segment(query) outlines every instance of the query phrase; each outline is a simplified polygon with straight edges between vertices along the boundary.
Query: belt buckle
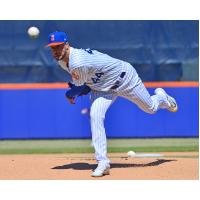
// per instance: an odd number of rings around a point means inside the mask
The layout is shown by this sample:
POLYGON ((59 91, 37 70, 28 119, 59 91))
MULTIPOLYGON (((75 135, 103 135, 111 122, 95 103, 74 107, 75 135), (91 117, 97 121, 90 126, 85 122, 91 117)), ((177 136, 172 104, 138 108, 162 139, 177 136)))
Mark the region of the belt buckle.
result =
MULTIPOLYGON (((121 81, 122 80, 117 80, 113 86, 112 85, 111 89, 115 89, 118 88, 121 81)), ((125 76, 126 72, 122 72, 120 75, 120 79, 121 79, 125 76)))
POLYGON ((123 78, 125 76, 126 72, 123 72, 120 74, 120 78, 123 78))

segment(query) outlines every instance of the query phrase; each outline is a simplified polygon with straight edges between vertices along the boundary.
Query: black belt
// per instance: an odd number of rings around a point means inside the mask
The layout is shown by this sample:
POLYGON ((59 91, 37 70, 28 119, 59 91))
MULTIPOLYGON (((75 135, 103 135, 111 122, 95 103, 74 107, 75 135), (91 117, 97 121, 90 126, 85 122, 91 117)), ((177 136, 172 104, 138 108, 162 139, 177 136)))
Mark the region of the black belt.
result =
MULTIPOLYGON (((116 83, 109 89, 114 89, 118 88, 121 81, 117 80, 119 81, 114 82, 116 83)), ((120 78, 123 78, 125 76, 126 72, 122 72, 120 75, 120 78)))

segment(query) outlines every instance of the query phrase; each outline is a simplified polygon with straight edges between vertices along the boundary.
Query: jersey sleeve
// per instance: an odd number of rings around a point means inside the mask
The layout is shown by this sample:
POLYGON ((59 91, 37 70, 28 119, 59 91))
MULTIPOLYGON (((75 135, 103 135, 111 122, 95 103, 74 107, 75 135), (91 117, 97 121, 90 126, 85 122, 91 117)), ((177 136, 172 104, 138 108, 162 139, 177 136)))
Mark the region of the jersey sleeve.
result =
POLYGON ((85 84, 87 82, 88 72, 87 68, 83 67, 79 67, 74 69, 71 71, 72 81, 73 79, 73 84, 77 85, 75 86, 80 86, 85 84))

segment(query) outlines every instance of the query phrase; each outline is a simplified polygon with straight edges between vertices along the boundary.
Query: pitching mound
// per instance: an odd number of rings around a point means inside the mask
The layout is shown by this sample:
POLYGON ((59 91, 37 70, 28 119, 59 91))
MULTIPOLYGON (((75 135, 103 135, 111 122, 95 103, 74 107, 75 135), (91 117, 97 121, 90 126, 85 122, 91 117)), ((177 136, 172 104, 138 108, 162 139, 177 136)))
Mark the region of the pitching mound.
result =
POLYGON ((127 157, 125 153, 113 153, 108 155, 111 161, 111 170, 109 175, 99 178, 94 178, 90 176, 92 171, 96 166, 96 162, 93 154, 65 154, 31 155, 0 155, 0 179, 3 180, 49 180, 87 180, 91 179, 110 180, 156 180, 160 179, 165 180, 192 180, 199 179, 199 165, 198 152, 176 152, 170 153, 166 152, 162 152, 160 156, 155 157, 151 156, 127 157))

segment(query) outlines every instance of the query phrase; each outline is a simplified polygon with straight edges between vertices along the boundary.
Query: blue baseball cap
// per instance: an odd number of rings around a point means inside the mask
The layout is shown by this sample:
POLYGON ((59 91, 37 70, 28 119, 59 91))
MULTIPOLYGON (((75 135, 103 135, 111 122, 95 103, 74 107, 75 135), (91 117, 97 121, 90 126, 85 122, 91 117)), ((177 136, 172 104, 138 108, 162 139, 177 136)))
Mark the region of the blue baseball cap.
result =
POLYGON ((61 32, 57 31, 56 32, 50 33, 48 37, 48 45, 46 46, 55 46, 68 42, 68 37, 66 33, 65 32, 61 32))

